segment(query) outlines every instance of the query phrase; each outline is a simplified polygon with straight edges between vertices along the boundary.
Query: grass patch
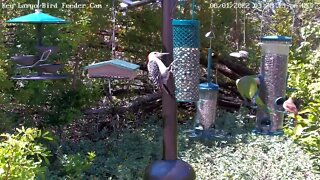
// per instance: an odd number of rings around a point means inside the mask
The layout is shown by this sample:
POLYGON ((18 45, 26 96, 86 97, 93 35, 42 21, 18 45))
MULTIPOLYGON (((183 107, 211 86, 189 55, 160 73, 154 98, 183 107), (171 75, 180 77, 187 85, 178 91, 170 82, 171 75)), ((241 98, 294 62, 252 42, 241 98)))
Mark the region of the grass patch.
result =
MULTIPOLYGON (((224 179, 252 179, 256 180, 275 179, 320 179, 320 176, 316 174, 312 171, 312 161, 308 155, 297 145, 290 138, 284 137, 257 136, 251 135, 248 131, 252 126, 242 122, 247 120, 225 112, 218 115, 217 124, 220 128, 224 128, 228 134, 228 138, 224 139, 219 139, 198 141, 189 139, 183 131, 191 127, 190 125, 179 125, 179 133, 178 142, 179 158, 191 164, 196 171, 197 179, 201 180, 224 179)), ((78 179, 112 179, 131 180, 142 179, 145 167, 152 162, 161 158, 162 152, 162 130, 160 120, 150 120, 136 129, 128 129, 121 133, 115 133, 110 136, 101 136, 107 138, 96 141, 84 140, 76 143, 70 142, 63 142, 61 150, 61 154, 72 154, 76 153, 85 154, 88 152, 95 152, 95 157, 90 168, 82 172, 78 179)), ((52 168, 48 175, 49 179, 66 179, 58 173, 60 167, 52 168)))

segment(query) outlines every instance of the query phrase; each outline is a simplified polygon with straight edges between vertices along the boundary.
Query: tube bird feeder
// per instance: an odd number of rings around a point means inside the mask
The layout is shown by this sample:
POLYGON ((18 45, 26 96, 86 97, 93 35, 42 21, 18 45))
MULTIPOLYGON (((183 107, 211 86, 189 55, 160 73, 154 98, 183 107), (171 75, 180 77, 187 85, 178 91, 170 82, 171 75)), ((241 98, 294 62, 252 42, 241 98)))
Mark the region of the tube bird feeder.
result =
POLYGON ((175 93, 177 101, 184 102, 195 102, 199 100, 199 78, 200 74, 199 69, 200 63, 200 52, 199 50, 200 46, 199 33, 200 24, 198 20, 194 20, 194 1, 192 4, 192 20, 182 20, 174 19, 172 20, 173 34, 173 48, 174 68, 173 72, 175 80, 175 84, 176 88, 175 93))
POLYGON ((288 60, 289 48, 291 45, 292 38, 285 36, 265 36, 261 38, 262 61, 261 62, 260 72, 263 78, 263 79, 260 85, 260 90, 259 95, 269 108, 268 112, 259 108, 258 108, 257 114, 256 133, 269 134, 282 134, 283 123, 284 115, 282 112, 277 111, 276 104, 276 100, 280 97, 284 97, 286 93, 286 84, 287 74, 288 60))
MULTIPOLYGON (((294 8, 290 5, 283 6, 283 3, 273 3, 275 4, 270 4, 264 8, 262 12, 261 35, 260 42, 262 58, 261 60, 260 71, 261 77, 260 79, 259 96, 268 108, 262 108, 258 106, 256 120, 256 126, 254 132, 260 134, 279 135, 283 135, 283 125, 284 113, 279 110, 279 99, 285 97, 287 86, 287 76, 289 49, 291 45, 294 20, 294 8), (275 28, 271 24, 278 24, 282 22, 284 17, 282 15, 280 19, 272 18, 269 12, 273 13, 272 15, 277 14, 279 9, 280 9, 288 15, 292 15, 291 36, 287 36, 279 35, 275 28), (264 27, 265 23, 269 26, 264 27)), ((289 32, 283 32, 288 34, 289 32)))
POLYGON ((211 42, 214 36, 213 32, 211 31, 206 34, 206 37, 210 39, 210 46, 208 49, 208 55, 207 60, 208 58, 207 71, 207 82, 199 84, 199 99, 197 102, 197 110, 195 119, 196 125, 196 129, 202 129, 203 133, 198 134, 196 130, 190 137, 201 135, 199 136, 208 136, 210 135, 210 131, 209 131, 212 125, 214 124, 216 116, 217 104, 218 95, 219 87, 217 84, 212 83, 212 76, 211 78, 212 70, 212 47, 211 49, 212 42, 211 42))

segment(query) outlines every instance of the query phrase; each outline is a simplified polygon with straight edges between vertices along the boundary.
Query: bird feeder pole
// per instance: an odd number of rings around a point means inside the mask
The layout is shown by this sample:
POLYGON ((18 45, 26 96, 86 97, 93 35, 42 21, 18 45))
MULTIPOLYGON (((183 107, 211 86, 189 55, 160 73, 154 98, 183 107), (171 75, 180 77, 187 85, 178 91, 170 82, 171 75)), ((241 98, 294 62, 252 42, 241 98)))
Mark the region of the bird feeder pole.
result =
MULTIPOLYGON (((169 95, 165 93, 162 93, 162 98, 164 122, 163 139, 163 159, 154 162, 146 168, 144 180, 195 180, 195 173, 192 167, 187 163, 183 161, 178 159, 177 154, 177 123, 176 114, 177 110, 176 101, 169 95)), ((165 64, 168 66, 173 60, 173 44, 172 21, 172 11, 174 7, 175 1, 169 0, 163 0, 162 3, 163 25, 162 38, 163 52, 171 53, 167 56, 165 56, 165 64)), ((175 92, 175 88, 174 79, 171 73, 167 85, 170 92, 175 92)))
MULTIPOLYGON (((164 122, 164 139, 163 146, 164 148, 163 153, 163 158, 166 160, 177 160, 177 129, 176 110, 177 108, 175 100, 170 97, 170 95, 163 93, 162 101, 163 103, 163 113, 165 121, 164 122)), ((167 56, 165 56, 165 64, 168 66, 173 60, 173 45, 172 28, 171 21, 172 19, 171 14, 174 7, 174 1, 167 0, 163 0, 162 3, 163 25, 162 40, 163 48, 163 52, 171 53, 167 56)), ((172 74, 171 73, 168 83, 168 87, 171 92, 175 92, 175 87, 172 74)))

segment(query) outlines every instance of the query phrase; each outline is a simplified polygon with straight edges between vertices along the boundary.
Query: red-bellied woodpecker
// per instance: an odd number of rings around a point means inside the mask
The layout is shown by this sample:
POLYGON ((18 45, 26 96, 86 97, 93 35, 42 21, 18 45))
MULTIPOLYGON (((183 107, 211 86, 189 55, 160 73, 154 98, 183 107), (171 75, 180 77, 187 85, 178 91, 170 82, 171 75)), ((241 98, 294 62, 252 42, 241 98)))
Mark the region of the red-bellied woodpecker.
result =
POLYGON ((168 88, 167 85, 167 84, 170 74, 172 62, 167 68, 164 64, 159 58, 164 55, 166 55, 170 53, 151 52, 148 56, 148 63, 147 65, 149 77, 150 79, 156 87, 158 87, 162 92, 164 91, 168 94, 174 99, 176 99, 175 98, 168 88))

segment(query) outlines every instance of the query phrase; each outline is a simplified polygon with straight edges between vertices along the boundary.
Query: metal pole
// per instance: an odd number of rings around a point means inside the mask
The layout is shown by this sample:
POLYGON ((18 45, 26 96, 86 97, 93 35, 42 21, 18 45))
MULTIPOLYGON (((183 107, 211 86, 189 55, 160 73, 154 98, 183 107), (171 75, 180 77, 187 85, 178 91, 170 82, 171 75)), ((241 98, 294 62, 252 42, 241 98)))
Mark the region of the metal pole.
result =
MULTIPOLYGON (((169 94, 163 93, 162 99, 163 105, 164 125, 163 138, 164 136, 163 143, 163 156, 164 160, 177 160, 177 131, 176 108, 176 103, 174 99, 173 100, 169 94)), ((163 28, 162 36, 163 52, 171 53, 167 56, 165 56, 165 64, 168 66, 173 60, 173 48, 172 25, 172 10, 174 7, 175 1, 169 0, 163 0, 162 3, 163 28)), ((175 91, 175 87, 173 79, 173 75, 171 74, 167 85, 170 91, 174 93, 175 91)))
POLYGON ((42 24, 37 24, 36 27, 36 36, 37 46, 42 46, 42 24))
POLYGON ((207 82, 209 83, 213 82, 211 80, 212 71, 211 67, 212 69, 212 49, 210 48, 208 48, 208 55, 207 60, 208 58, 207 73, 207 82))
MULTIPOLYGON (((163 145, 164 148, 163 153, 163 160, 156 161, 146 168, 146 171, 144 177, 145 180, 195 180, 196 176, 194 171, 192 167, 187 163, 181 160, 177 159, 177 131, 176 108, 177 110, 176 102, 171 96, 165 93, 162 93, 163 114, 164 118, 163 145)), ((172 19, 172 12, 175 2, 176 1, 170 0, 162 0, 163 26, 162 36, 163 42, 163 51, 171 54, 165 57, 165 64, 167 65, 173 61, 173 48, 172 19)), ((167 84, 168 88, 171 92, 175 92, 175 86, 172 73, 171 73, 167 84)))

